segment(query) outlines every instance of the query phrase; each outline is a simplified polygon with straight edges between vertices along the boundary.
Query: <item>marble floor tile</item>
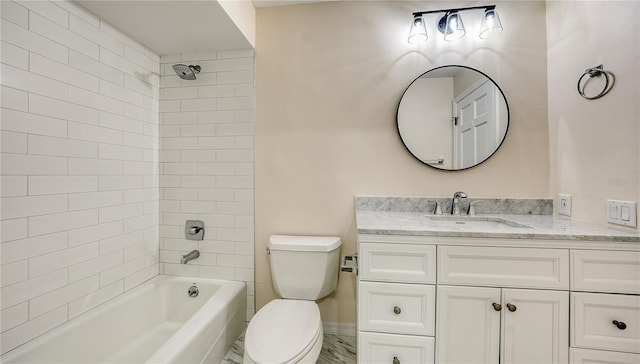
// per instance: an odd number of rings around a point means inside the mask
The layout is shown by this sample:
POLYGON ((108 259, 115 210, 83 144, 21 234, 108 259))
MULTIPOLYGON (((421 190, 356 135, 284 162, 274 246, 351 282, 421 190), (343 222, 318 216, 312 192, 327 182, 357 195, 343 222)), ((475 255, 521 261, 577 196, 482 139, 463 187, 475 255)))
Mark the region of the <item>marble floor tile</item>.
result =
MULTIPOLYGON (((356 337, 352 336, 344 336, 325 334, 322 349, 317 364, 356 364, 356 337)), ((244 345, 244 332, 236 341, 226 355, 221 364, 241 364, 243 359, 244 345)))

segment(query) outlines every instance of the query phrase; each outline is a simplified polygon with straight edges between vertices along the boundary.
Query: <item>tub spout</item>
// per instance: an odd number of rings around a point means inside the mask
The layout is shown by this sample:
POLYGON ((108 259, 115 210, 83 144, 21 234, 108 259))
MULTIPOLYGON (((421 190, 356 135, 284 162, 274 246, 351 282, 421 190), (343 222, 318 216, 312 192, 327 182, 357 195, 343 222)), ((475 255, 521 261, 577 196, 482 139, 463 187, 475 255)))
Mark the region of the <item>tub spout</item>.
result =
POLYGON ((181 260, 181 264, 186 264, 191 260, 196 259, 198 258, 200 254, 198 250, 193 250, 187 254, 182 256, 181 260))

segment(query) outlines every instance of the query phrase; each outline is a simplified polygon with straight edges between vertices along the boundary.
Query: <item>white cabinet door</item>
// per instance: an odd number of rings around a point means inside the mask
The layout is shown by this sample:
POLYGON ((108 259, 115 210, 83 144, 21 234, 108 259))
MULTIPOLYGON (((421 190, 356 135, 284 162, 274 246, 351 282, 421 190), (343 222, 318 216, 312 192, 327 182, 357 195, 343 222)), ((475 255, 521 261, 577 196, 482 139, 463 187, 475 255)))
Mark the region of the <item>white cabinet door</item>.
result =
POLYGON ((500 312, 500 306, 493 306, 500 303, 500 288, 466 287, 444 286, 440 285, 437 289, 437 322, 436 327, 437 346, 436 351, 437 363, 450 364, 458 363, 463 364, 479 363, 488 364, 499 364, 500 312))
POLYGON ((569 293, 561 291, 527 290, 521 289, 503 289, 502 296, 503 309, 502 332, 502 364, 521 363, 544 363, 549 364, 568 363, 569 341, 569 293))

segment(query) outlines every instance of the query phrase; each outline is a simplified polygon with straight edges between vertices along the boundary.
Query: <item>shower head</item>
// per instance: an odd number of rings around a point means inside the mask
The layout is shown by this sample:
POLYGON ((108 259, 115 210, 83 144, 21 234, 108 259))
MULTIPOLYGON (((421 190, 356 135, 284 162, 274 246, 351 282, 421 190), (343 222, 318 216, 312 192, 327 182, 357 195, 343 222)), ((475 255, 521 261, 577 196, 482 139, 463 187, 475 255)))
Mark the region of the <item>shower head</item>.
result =
POLYGON ((196 78, 195 74, 199 73, 201 69, 202 68, 198 65, 189 65, 189 66, 182 64, 177 64, 172 66, 174 70, 180 78, 187 80, 195 80, 196 78))

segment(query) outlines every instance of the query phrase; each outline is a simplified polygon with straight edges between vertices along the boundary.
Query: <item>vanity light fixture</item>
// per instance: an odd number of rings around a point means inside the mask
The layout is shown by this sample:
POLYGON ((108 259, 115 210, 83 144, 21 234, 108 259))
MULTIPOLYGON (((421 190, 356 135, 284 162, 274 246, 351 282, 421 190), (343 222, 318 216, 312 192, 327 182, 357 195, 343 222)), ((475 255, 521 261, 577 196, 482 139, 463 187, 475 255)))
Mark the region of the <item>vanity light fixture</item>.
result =
POLYGON ((479 37, 483 39, 489 38, 497 35, 501 33, 503 29, 499 16, 495 9, 495 5, 482 6, 459 8, 414 12, 408 41, 411 45, 427 41, 427 33, 424 16, 425 14, 440 13, 445 13, 437 20, 437 28, 443 34, 446 41, 453 41, 462 38, 466 33, 460 12, 471 10, 484 9, 484 12, 479 37))

